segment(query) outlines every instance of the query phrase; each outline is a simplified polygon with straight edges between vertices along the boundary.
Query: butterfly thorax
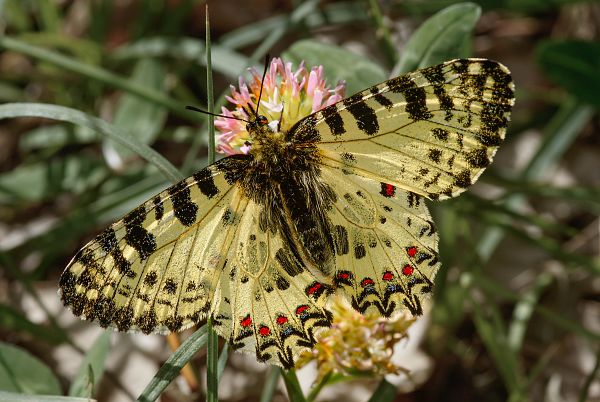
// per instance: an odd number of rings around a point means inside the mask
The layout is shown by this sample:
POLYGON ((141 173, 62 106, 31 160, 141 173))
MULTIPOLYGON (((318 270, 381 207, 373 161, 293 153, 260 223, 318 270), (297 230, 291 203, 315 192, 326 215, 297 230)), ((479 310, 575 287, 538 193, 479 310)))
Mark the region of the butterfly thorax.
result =
POLYGON ((256 162, 278 164, 288 152, 287 148, 289 148, 291 144, 285 141, 284 134, 281 132, 275 132, 268 125, 258 126, 250 131, 251 140, 251 146, 250 153, 256 162))
POLYGON ((247 196, 265 207, 262 214, 259 218, 262 229, 281 233, 292 250, 296 250, 296 255, 310 265, 315 266, 323 272, 327 272, 333 256, 333 244, 328 235, 330 231, 325 214, 331 207, 335 199, 333 192, 322 180, 319 166, 320 154, 315 144, 304 142, 296 142, 290 139, 290 133, 275 131, 264 121, 259 124, 258 119, 248 126, 251 138, 250 161, 241 184, 247 196))

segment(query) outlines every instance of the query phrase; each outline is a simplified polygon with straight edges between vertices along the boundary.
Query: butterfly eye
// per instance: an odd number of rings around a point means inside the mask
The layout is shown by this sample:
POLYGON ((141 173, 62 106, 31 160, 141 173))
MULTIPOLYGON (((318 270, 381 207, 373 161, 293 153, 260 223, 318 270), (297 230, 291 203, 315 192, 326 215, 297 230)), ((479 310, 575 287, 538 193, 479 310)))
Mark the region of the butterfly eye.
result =
POLYGON ((268 124, 268 118, 263 115, 261 115, 257 117, 256 121, 259 125, 263 126, 268 124))

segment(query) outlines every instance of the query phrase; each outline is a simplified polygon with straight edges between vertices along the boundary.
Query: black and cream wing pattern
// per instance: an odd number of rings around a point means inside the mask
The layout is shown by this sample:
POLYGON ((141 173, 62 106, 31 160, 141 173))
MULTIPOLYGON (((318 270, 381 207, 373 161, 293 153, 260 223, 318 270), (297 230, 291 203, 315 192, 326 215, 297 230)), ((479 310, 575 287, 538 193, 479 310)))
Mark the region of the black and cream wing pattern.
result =
POLYGON ((254 353, 259 361, 292 368, 300 353, 312 347, 320 330, 331 326, 332 316, 327 307, 331 294, 343 293, 358 312, 373 311, 387 317, 404 310, 420 316, 440 264, 437 252, 438 234, 424 201, 454 197, 473 184, 489 164, 504 138, 515 93, 508 69, 496 62, 482 59, 453 60, 389 80, 304 117, 286 131, 278 132, 258 111, 248 124, 250 152, 226 157, 150 199, 107 228, 78 252, 60 277, 61 299, 76 315, 122 331, 161 333, 180 331, 212 317, 216 331, 238 350, 254 353))

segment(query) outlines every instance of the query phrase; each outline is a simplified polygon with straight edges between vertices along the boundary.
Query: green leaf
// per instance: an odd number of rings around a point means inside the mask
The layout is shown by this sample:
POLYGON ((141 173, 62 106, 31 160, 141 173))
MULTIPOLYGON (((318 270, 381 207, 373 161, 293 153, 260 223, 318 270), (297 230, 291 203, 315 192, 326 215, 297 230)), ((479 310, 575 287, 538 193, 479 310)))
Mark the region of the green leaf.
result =
POLYGON ((105 167, 99 160, 71 155, 64 158, 57 157, 49 160, 43 159, 31 164, 23 164, 18 166, 13 170, 0 175, 0 202, 18 204, 18 208, 24 207, 23 201, 34 202, 50 199, 65 191, 79 194, 98 184, 105 179, 105 167))
POLYGON ((337 80, 345 80, 347 85, 346 93, 350 95, 383 81, 388 77, 382 68, 367 58, 336 46, 326 44, 312 40, 302 40, 295 43, 286 50, 282 55, 284 61, 292 61, 296 67, 303 59, 308 67, 322 65, 330 86, 334 86, 337 80))
POLYGON ((469 47, 473 29, 481 14, 481 8, 473 3, 460 3, 448 7, 438 12, 423 23, 413 34, 403 49, 400 61, 393 70, 394 76, 441 63, 445 61, 468 56, 467 50, 469 47))
MULTIPOLYGON (((153 143, 157 136, 163 129, 167 114, 167 110, 165 107, 132 94, 126 93, 119 101, 116 107, 116 113, 114 119, 113 124, 129 133, 140 142, 147 145, 153 143)), ((140 59, 136 64, 131 79, 132 82, 145 86, 159 93, 163 93, 166 71, 160 62, 150 59, 140 59)), ((132 151, 118 146, 116 150, 125 159, 131 156, 132 151)))
POLYGON ((163 365, 144 390, 137 400, 139 402, 149 402, 157 400, 162 392, 177 376, 184 365, 193 358, 197 351, 205 346, 207 342, 207 327, 203 326, 186 339, 174 353, 169 358, 163 365))
POLYGON ((32 395, 22 394, 10 392, 0 391, 0 402, 96 402, 95 399, 72 397, 62 396, 36 395, 32 395))
MULTIPOLYGON (((307 15, 303 22, 307 27, 313 29, 324 25, 329 26, 336 24, 343 24, 354 23, 367 20, 368 17, 360 3, 356 2, 336 2, 338 3, 322 4, 318 11, 307 15)), ((277 15, 253 23, 247 24, 224 34, 220 38, 220 46, 234 49, 246 47, 261 41, 271 32, 277 29, 286 23, 288 16, 284 15, 277 15)))
POLYGON ((183 178, 174 166, 163 157, 151 148, 132 137, 118 128, 100 119, 74 109, 65 107, 45 104, 33 103, 10 103, 8 104, 0 105, 0 119, 22 117, 39 117, 68 122, 84 126, 92 129, 122 145, 130 149, 157 167, 167 178, 173 182, 179 181, 183 178))
POLYGON ((93 130, 80 126, 74 126, 59 124, 53 125, 46 125, 29 130, 20 137, 19 148, 21 151, 28 152, 33 150, 57 148, 77 144, 89 144, 98 141, 98 136, 93 130))
POLYGON ((94 385, 99 383, 105 368, 106 359, 108 355, 111 335, 111 331, 104 331, 96 340, 90 349, 86 353, 78 371, 69 389, 69 395, 90 398, 94 393, 94 385))
POLYGON ((541 44, 536 51, 538 63, 550 80, 566 89, 579 99, 600 108, 600 73, 600 43, 569 40, 567 41, 548 41, 541 44))
POLYGON ((57 379, 49 368, 40 360, 21 348, 15 346, 0 342, 0 390, 30 394, 44 394, 57 395, 61 393, 60 385, 57 379))
MULTIPOLYGON (((116 59, 147 58, 168 57, 178 60, 192 61, 201 65, 206 65, 205 60, 201 55, 205 52, 204 44, 201 40, 193 38, 184 38, 156 37, 142 39, 133 43, 124 45, 116 49, 113 55, 116 59)), ((242 73, 248 66, 249 62, 247 57, 243 55, 225 47, 212 44, 211 48, 213 69, 231 77, 236 77, 242 73)))

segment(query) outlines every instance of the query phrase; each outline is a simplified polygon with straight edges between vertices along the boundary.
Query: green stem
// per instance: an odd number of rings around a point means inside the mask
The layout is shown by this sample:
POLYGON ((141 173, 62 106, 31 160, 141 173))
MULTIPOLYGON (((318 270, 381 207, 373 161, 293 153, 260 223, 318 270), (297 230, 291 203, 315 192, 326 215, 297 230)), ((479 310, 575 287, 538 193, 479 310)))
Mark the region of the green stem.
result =
POLYGON ((333 372, 329 371, 321 380, 321 381, 311 389, 306 401, 310 402, 314 401, 322 389, 327 383, 331 377, 333 372))
POLYGON ((281 369, 281 374, 282 374, 290 402, 307 402, 304 396, 301 388, 294 368, 287 371, 281 369))
MULTIPOLYGON (((210 31, 210 27, 208 5, 206 5, 206 56, 207 78, 207 108, 209 113, 214 113, 213 77, 212 72, 211 42, 210 31)), ((208 160, 209 165, 215 163, 215 139, 214 120, 214 116, 209 114, 208 117, 208 160)))
MULTIPOLYGON (((212 317, 207 320, 208 337, 207 354, 207 402, 218 402, 219 365, 219 360, 218 337, 213 328, 212 321, 212 317)), ((208 3, 206 6, 206 55, 207 77, 207 107, 209 112, 213 113, 213 93, 212 76, 211 53, 210 28, 208 3)), ((215 159, 214 122, 214 116, 208 115, 209 123, 209 137, 208 158, 209 164, 214 163, 215 159)))
POLYGON ((369 0, 369 4, 373 21, 376 27, 376 36, 383 48, 383 52, 387 60, 389 66, 394 66, 397 62, 397 52, 394 46, 389 29, 383 18, 378 0, 369 0))

